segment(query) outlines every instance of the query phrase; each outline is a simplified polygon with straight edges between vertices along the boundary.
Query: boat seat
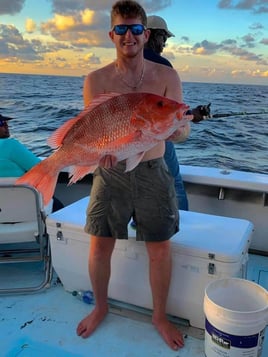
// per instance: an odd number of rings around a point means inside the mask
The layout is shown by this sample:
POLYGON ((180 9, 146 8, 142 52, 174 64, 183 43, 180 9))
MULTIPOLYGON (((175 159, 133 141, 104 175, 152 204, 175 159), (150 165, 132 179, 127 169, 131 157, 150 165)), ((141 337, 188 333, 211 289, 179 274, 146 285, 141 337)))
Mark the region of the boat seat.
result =
POLYGON ((41 196, 35 188, 24 184, 18 185, 11 183, 1 183, 0 184, 0 264, 18 264, 22 264, 36 262, 40 262, 42 274, 40 281, 38 278, 37 284, 33 285, 32 282, 28 285, 24 286, 18 286, 15 284, 11 287, 6 288, 0 285, 0 294, 29 293, 36 292, 48 286, 52 277, 52 272, 51 255, 48 235, 46 231, 46 214, 43 205, 41 196))

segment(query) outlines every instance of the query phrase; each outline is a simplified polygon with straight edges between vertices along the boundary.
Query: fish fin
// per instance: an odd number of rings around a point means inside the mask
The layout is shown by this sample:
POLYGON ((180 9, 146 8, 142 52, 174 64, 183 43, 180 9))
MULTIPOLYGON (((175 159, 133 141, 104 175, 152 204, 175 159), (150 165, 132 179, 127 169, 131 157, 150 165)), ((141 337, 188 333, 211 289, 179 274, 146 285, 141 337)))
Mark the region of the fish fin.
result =
POLYGON ((92 165, 90 166, 72 166, 70 169, 70 177, 68 185, 72 184, 83 178, 86 175, 92 172, 96 169, 98 165, 92 165))
POLYGON ((145 152, 140 152, 142 153, 139 153, 126 159, 126 167, 125 172, 131 171, 132 170, 140 163, 144 156, 145 152))
POLYGON ((67 121, 57 129, 53 132, 53 133, 47 140, 48 145, 52 148, 55 149, 61 146, 64 138, 69 131, 72 126, 79 120, 80 120, 80 114, 79 116, 71 119, 67 121))
POLYGON ((44 205, 47 205, 50 201, 54 193, 57 181, 58 173, 54 175, 49 167, 49 157, 36 165, 22 176, 16 180, 15 184, 27 184, 36 188, 42 195, 44 205))
POLYGON ((108 169, 114 167, 115 167, 118 162, 117 157, 113 155, 108 154, 104 156, 99 160, 99 166, 108 169))
POLYGON ((67 121, 57 129, 54 131, 52 135, 48 138, 47 143, 53 148, 57 148, 61 146, 64 139, 66 135, 69 131, 76 123, 77 122, 84 118, 86 114, 91 111, 96 107, 101 104, 113 98, 114 97, 121 95, 120 93, 113 92, 109 92, 111 93, 100 94, 93 98, 93 99, 89 105, 75 117, 67 121))

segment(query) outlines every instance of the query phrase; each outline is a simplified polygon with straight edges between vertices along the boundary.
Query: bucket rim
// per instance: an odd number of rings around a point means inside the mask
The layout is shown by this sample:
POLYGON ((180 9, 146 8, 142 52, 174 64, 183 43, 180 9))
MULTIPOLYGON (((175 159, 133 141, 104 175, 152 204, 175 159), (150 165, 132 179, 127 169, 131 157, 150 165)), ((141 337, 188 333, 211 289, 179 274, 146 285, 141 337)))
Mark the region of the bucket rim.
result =
POLYGON ((230 312, 238 314, 243 314, 243 316, 248 315, 263 313, 268 307, 268 292, 265 288, 258 284, 252 281, 245 279, 239 278, 235 278, 229 277, 231 278, 225 278, 217 279, 211 282, 206 286, 205 291, 205 298, 207 298, 209 302, 215 306, 216 307, 220 306, 212 300, 208 295, 207 290, 215 283, 219 284, 224 281, 239 281, 247 284, 248 285, 252 285, 259 289, 263 294, 267 296, 267 305, 259 309, 249 311, 245 311, 233 310, 229 308, 221 306, 221 309, 227 312, 230 312))

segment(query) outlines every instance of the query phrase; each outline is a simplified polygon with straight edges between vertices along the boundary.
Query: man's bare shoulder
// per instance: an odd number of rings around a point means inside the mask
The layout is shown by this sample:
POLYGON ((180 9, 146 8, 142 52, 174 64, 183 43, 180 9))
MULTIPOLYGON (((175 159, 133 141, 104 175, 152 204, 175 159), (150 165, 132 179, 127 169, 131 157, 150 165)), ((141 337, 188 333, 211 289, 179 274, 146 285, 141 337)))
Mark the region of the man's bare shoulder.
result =
POLYGON ((114 70, 113 67, 114 67, 113 63, 111 63, 105 66, 95 70, 89 73, 87 76, 88 77, 93 80, 98 79, 106 78, 105 77, 106 75, 110 75, 113 71, 114 70))
POLYGON ((174 74, 174 72, 177 73, 174 68, 171 67, 160 63, 154 62, 149 60, 145 60, 146 62, 146 66, 149 70, 154 71, 156 71, 162 73, 167 73, 174 74))
POLYGON ((112 90, 108 87, 110 83, 114 83, 113 77, 114 75, 114 64, 112 63, 103 67, 91 72, 86 76, 84 84, 84 93, 91 93, 91 96, 94 96, 100 93, 104 93, 112 90), (107 81, 107 79, 108 78, 111 80, 107 81))
POLYGON ((162 64, 146 60, 147 75, 148 74, 149 74, 149 78, 153 79, 156 77, 161 81, 167 82, 180 81, 179 75, 177 71, 173 68, 162 64))
POLYGON ((143 90, 146 91, 168 97, 177 101, 181 101, 182 97, 181 82, 179 76, 177 72, 174 68, 164 65, 150 61, 146 61, 146 74, 144 80, 143 86, 143 90))

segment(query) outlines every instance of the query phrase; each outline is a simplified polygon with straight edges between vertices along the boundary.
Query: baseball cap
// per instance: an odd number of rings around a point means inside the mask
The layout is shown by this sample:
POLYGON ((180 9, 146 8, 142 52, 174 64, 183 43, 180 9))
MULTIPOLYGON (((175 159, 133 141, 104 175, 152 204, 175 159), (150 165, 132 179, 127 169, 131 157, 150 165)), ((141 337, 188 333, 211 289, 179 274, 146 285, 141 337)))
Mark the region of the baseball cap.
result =
POLYGON ((13 119, 13 118, 5 116, 0 114, 0 120, 7 121, 13 119))
POLYGON ((164 30, 167 34, 168 37, 175 37, 175 35, 171 32, 168 29, 166 21, 161 17, 159 16, 153 15, 147 17, 147 28, 150 29, 159 29, 164 30))

